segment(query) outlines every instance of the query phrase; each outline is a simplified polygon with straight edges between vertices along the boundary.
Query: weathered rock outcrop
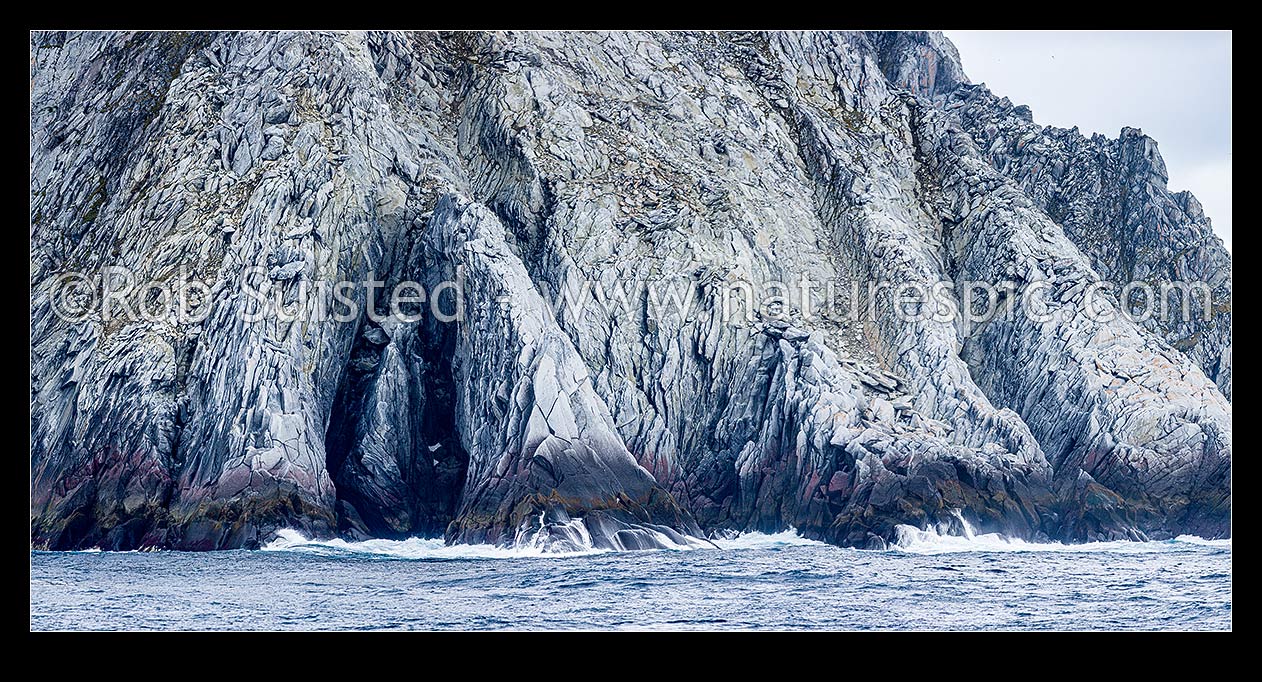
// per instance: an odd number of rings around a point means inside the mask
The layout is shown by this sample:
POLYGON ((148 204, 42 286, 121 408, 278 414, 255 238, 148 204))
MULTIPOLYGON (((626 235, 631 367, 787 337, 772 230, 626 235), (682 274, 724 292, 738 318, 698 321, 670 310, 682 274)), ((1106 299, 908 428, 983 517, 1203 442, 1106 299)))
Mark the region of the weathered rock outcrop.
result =
MULTIPOLYGON (((958 116, 987 162, 1015 183, 1088 258, 1094 271, 1120 288, 1130 283, 1147 284, 1158 294, 1178 281, 1204 283, 1204 291, 1168 291, 1164 303, 1169 309, 1140 321, 1199 365, 1229 400, 1231 396, 1231 260, 1197 200, 1188 192, 1168 191, 1166 168, 1153 139, 1132 128, 1124 128, 1116 140, 1096 134, 1088 138, 1073 130, 1039 126, 1031 122, 1029 108, 1018 107, 991 94, 984 86, 966 86, 952 92, 941 105, 958 116), (1213 313, 1206 319, 1202 313, 1207 304, 1213 313)), ((1157 303, 1136 290, 1129 303, 1137 317, 1157 303)))
POLYGON ((881 546, 899 525, 972 525, 1025 538, 1087 539, 1230 533, 1230 258, 1189 193, 1169 194, 1155 143, 1131 130, 1116 141, 1033 125, 1028 112, 969 84, 950 41, 931 33, 259 33, 37 33, 32 35, 32 544, 46 548, 251 548, 282 527, 358 538, 445 534, 449 541, 627 549, 698 543, 710 531, 786 529, 845 545, 881 546), (817 285, 872 281, 946 287, 946 302, 958 309, 970 282, 1015 283, 998 305, 1007 314, 1033 304, 1048 317, 1002 314, 982 322, 907 314, 887 291, 848 301, 872 314, 852 315, 818 290, 780 306, 731 308, 731 291, 766 292, 805 280, 817 285), (68 273, 118 280, 124 267, 136 281, 203 281, 194 319, 172 315, 176 301, 145 299, 165 314, 62 316, 68 273), (1214 315, 1140 321, 1092 314, 1086 293, 1091 282, 1207 281, 1214 315), (437 316, 426 300, 393 317, 381 295, 406 281, 449 294, 437 316), (318 283, 381 281, 337 294, 318 283))

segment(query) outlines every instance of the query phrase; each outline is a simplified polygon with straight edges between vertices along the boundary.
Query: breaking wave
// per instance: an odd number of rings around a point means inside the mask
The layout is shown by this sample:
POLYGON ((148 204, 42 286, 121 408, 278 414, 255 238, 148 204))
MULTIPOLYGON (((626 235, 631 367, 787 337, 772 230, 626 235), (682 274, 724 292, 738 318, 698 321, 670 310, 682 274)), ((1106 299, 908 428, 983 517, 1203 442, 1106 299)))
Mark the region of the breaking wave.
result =
MULTIPOLYGON (((587 530, 574 521, 575 546, 582 549, 558 550, 555 544, 541 542, 538 535, 520 536, 514 546, 499 546, 487 544, 461 544, 447 545, 442 538, 411 538, 402 540, 374 539, 363 541, 348 541, 340 539, 321 540, 309 539, 296 530, 284 529, 277 532, 277 538, 263 547, 263 551, 286 551, 330 555, 365 555, 388 558, 424 560, 459 559, 500 559, 534 557, 558 558, 601 554, 619 551, 592 548, 587 530)), ((826 543, 803 538, 794 529, 772 534, 744 533, 731 538, 706 541, 690 538, 687 545, 672 544, 662 551, 682 551, 717 548, 724 550, 768 549, 796 546, 826 546, 826 543)))
POLYGON ((1211 540, 1189 535, 1182 535, 1170 540, 1141 542, 1133 541, 1112 541, 1069 544, 1054 542, 1038 543, 1007 537, 997 533, 976 534, 968 523, 961 518, 964 534, 958 535, 940 533, 933 529, 923 530, 907 525, 896 525, 896 540, 890 545, 890 550, 925 555, 965 552, 1071 552, 1088 553, 1092 552, 1143 553, 1160 552, 1195 546, 1231 549, 1231 538, 1211 540))
POLYGON ((713 543, 723 550, 752 549, 772 549, 793 546, 827 546, 827 543, 802 537, 793 528, 773 534, 768 534, 756 532, 744 533, 728 539, 713 539, 713 543))
MULTIPOLYGON (((401 540, 375 539, 355 542, 338 539, 324 540, 308 539, 296 530, 278 530, 278 537, 263 547, 263 551, 282 551, 341 556, 355 555, 414 560, 446 560, 540 558, 560 558, 614 553, 619 550, 585 548, 568 551, 556 549, 530 539, 514 546, 500 546, 485 544, 462 544, 448 545, 440 538, 412 538, 401 540)), ((1184 534, 1172 540, 1142 542, 1120 541, 1067 544, 1055 542, 1037 543, 990 533, 976 534, 966 525, 966 535, 953 535, 902 525, 896 527, 896 538, 887 551, 924 555, 969 552, 1091 552, 1146 553, 1205 547, 1231 549, 1231 539, 1209 540, 1184 534)), ((770 534, 751 532, 724 539, 717 537, 704 546, 701 541, 654 551, 688 551, 701 549, 738 550, 767 550, 806 546, 832 547, 823 542, 802 537, 795 529, 770 534)))
POLYGON ((410 538, 401 540, 375 539, 353 542, 340 539, 321 540, 309 539, 296 530, 286 529, 277 532, 278 538, 261 548, 265 551, 291 551, 335 555, 355 554, 404 559, 497 559, 531 557, 562 557, 605 553, 611 550, 586 549, 575 551, 546 551, 541 547, 530 544, 514 546, 499 546, 487 544, 461 544, 447 545, 442 538, 410 538))

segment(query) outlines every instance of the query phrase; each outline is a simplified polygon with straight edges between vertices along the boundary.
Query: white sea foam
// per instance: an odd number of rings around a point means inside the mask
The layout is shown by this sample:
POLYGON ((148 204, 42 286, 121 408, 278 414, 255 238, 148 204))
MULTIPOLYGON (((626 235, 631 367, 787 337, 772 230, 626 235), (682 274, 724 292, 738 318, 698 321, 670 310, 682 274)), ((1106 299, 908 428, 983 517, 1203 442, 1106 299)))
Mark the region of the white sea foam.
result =
POLYGON ((580 554, 594 551, 592 539, 584 521, 580 519, 571 519, 563 523, 546 524, 546 512, 541 512, 539 516, 540 527, 532 531, 527 526, 519 527, 514 540, 513 549, 528 551, 531 556, 546 554, 580 554))
MULTIPOLYGON (((340 539, 311 540, 294 530, 278 530, 278 537, 262 548, 266 551, 288 551, 331 554, 357 554, 406 559, 503 559, 532 557, 557 558, 602 554, 617 550, 587 548, 577 551, 556 551, 530 537, 512 547, 481 544, 462 544, 448 545, 441 539, 410 538, 403 540, 375 539, 355 543, 340 539)), ((1098 552, 1143 553, 1167 551, 1190 545, 1231 549, 1231 539, 1210 540, 1188 535, 1165 541, 1138 542, 1122 541, 1072 544, 1030 542, 993 533, 976 534, 965 522, 965 535, 949 535, 905 525, 896 526, 896 539, 889 551, 926 555, 968 552, 1098 552)), ((791 529, 772 534, 753 532, 710 542, 689 538, 689 545, 674 545, 671 550, 691 550, 717 547, 722 550, 760 550, 799 546, 830 547, 826 543, 801 537, 796 530, 791 529)), ((573 529, 581 536, 587 530, 573 529)))
POLYGON ((826 546, 826 543, 802 537, 795 529, 791 529, 772 534, 768 534, 756 532, 744 533, 729 539, 716 539, 712 542, 721 549, 727 550, 742 549, 765 549, 792 546, 826 546))
POLYGON ((1209 540, 1189 535, 1183 535, 1171 540, 1141 542, 1125 541, 1094 542, 1070 544, 1056 542, 1038 543, 1008 537, 995 533, 975 534, 970 525, 964 522, 965 535, 941 534, 934 530, 923 530, 907 525, 896 526, 896 539, 890 550, 918 554, 936 554, 966 552, 1097 552, 1142 553, 1166 551, 1177 548, 1181 545, 1196 545, 1231 549, 1231 539, 1209 540))
MULTIPOLYGON (((338 539, 323 540, 309 539, 296 530, 284 529, 277 532, 277 538, 263 547, 264 551, 290 551, 333 554, 361 554, 408 559, 499 559, 533 557, 558 558, 600 554, 619 550, 593 548, 589 531, 579 518, 564 524, 553 525, 551 531, 519 532, 512 546, 499 546, 487 544, 446 544, 442 538, 410 538, 402 540, 376 539, 355 542, 338 539), (568 531, 569 542, 557 542, 558 529, 568 531)), ((687 544, 676 544, 665 534, 649 529, 641 529, 655 538, 664 550, 687 550, 713 547, 709 542, 695 538, 686 537, 687 544)))
POLYGON ((1197 545, 1216 547, 1231 549, 1231 538, 1219 539, 1207 539, 1192 535, 1180 535, 1175 538, 1173 542, 1178 542, 1197 545))
MULTIPOLYGON (((498 546, 486 544, 460 544, 448 545, 440 538, 412 538, 401 540, 377 539, 362 541, 348 541, 340 539, 320 540, 310 539, 294 529, 283 529, 277 532, 277 538, 263 547, 263 551, 289 551, 331 554, 362 554, 407 559, 498 559, 532 557, 560 558, 608 553, 616 550, 591 548, 590 534, 580 520, 573 520, 568 525, 572 530, 577 544, 584 548, 574 551, 556 551, 556 544, 544 542, 545 533, 520 533, 513 546, 498 546)), ((682 551, 698 549, 763 549, 792 546, 827 546, 821 542, 801 537, 794 528, 774 534, 744 533, 730 539, 710 541, 687 537, 687 545, 674 544, 665 534, 653 532, 659 542, 669 550, 682 551)))
POLYGON ((296 530, 284 529, 277 532, 278 537, 263 547, 264 551, 292 551, 337 554, 341 553, 362 554, 409 559, 459 559, 543 557, 562 557, 595 554, 601 553, 608 550, 587 549, 573 552, 545 552, 540 546, 526 545, 509 547, 486 544, 461 544, 447 545, 442 538, 410 538, 402 540, 377 539, 355 542, 340 539, 322 540, 309 539, 296 530))

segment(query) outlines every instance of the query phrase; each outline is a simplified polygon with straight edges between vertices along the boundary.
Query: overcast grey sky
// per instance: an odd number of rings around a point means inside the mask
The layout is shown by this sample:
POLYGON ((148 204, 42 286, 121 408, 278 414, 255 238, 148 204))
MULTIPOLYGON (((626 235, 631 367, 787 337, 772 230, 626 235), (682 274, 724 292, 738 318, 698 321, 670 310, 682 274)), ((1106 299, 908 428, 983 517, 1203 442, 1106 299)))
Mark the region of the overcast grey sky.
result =
POLYGON ((1231 247, 1231 32, 1168 31, 946 31, 960 53, 965 72, 972 82, 985 84, 997 94, 1031 107, 1036 123, 1068 128, 1077 125, 1085 135, 1096 131, 1115 139, 1124 125, 1139 128, 1155 139, 1167 167, 1171 191, 1189 189, 1201 201, 1219 236, 1231 247))

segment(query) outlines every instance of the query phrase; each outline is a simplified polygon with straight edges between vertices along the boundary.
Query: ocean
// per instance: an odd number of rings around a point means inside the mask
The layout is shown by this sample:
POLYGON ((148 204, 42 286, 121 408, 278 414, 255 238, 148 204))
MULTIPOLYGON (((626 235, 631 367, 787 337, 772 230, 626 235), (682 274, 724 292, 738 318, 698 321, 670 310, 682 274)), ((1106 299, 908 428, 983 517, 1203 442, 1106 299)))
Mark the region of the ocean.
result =
POLYGON ((844 549, 801 538, 791 531, 773 535, 751 534, 717 542, 718 548, 542 555, 537 550, 445 545, 437 539, 311 542, 288 530, 263 550, 211 552, 31 552, 31 630, 1035 630, 1224 630, 1232 628, 1231 541, 1188 538, 1145 543, 1033 544, 993 536, 951 537, 905 528, 898 544, 883 552, 844 549))

